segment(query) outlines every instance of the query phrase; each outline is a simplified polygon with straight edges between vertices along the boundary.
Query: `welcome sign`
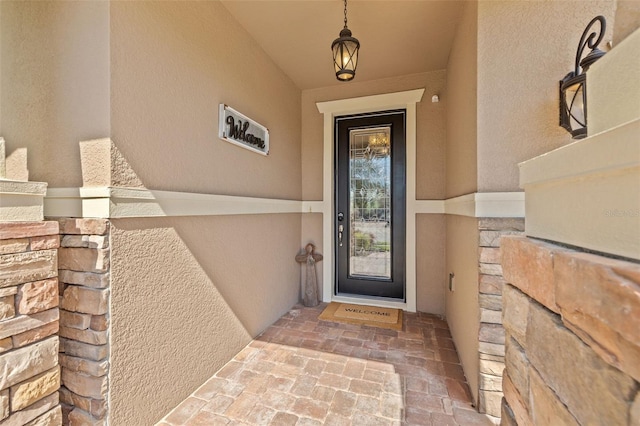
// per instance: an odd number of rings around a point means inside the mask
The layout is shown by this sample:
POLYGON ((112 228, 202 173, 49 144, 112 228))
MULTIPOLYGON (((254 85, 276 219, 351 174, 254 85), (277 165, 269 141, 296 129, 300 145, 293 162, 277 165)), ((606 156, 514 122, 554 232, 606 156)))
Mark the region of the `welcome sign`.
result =
POLYGON ((269 151, 269 132, 267 128, 254 121, 230 107, 224 104, 220 104, 219 109, 219 137, 226 141, 258 153, 264 155, 268 155, 269 151))

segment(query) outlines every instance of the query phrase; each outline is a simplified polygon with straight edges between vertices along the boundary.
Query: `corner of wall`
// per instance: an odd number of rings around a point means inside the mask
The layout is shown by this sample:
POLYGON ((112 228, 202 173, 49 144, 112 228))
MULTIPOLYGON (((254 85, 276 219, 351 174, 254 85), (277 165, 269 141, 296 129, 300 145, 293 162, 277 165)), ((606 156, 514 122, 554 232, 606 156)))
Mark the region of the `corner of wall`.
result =
POLYGON ((478 361, 479 343, 478 336, 480 324, 478 285, 479 272, 478 265, 478 219, 474 218, 452 215, 446 215, 447 234, 446 241, 446 274, 454 273, 454 279, 453 290, 446 290, 446 316, 455 345, 476 406, 479 400, 478 387, 478 361))
POLYGON ((58 258, 60 298, 60 358, 62 385, 60 389, 60 401, 62 402, 65 424, 83 424, 102 425, 107 424, 109 411, 110 337, 110 228, 108 219, 60 219, 60 247, 58 251, 58 258))
POLYGON ((477 188, 477 95, 478 7, 477 2, 467 2, 464 8, 462 18, 458 26, 448 61, 445 95, 446 109, 446 165, 445 196, 449 198, 475 192, 477 188))
POLYGON ((640 27, 640 3, 636 0, 616 0, 616 5, 615 18, 613 32, 613 45, 616 46, 640 27))
POLYGON ((478 410, 496 418, 501 417, 501 403, 503 395, 503 372, 505 365, 505 331, 502 324, 503 296, 503 288, 505 284, 501 262, 501 242, 503 236, 523 234, 524 228, 524 219, 518 218, 480 218, 478 223, 479 235, 478 254, 479 276, 479 330, 478 334, 479 346, 479 392, 478 410))

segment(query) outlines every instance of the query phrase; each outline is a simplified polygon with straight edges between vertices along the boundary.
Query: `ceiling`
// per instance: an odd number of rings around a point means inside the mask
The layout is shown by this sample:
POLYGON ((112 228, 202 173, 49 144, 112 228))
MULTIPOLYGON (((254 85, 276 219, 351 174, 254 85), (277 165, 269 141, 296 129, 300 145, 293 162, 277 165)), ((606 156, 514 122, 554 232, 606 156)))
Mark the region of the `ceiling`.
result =
MULTIPOLYGON (((461 13, 463 2, 456 0, 353 0, 348 3, 348 27, 361 44, 355 82, 361 82, 442 69, 446 68, 450 49, 461 13)), ((337 81, 333 68, 331 44, 339 35, 344 23, 344 4, 342 0, 222 0, 223 4, 272 59, 292 80, 302 90, 347 83, 337 81)))

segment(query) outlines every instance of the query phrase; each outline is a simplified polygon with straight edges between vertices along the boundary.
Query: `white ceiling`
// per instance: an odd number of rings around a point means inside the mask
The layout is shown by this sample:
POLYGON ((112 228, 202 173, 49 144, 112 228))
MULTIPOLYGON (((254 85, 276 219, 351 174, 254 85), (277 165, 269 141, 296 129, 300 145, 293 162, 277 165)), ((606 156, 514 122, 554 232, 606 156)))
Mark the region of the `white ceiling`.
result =
MULTIPOLYGON (((456 0, 350 0, 348 4, 348 27, 361 44, 358 65, 354 82, 359 82, 436 70, 445 69, 454 35, 461 13, 463 2, 456 0)), ((331 44, 343 27, 344 5, 343 0, 222 0, 223 4, 275 62, 293 81, 301 90, 346 83, 337 81, 333 68, 331 44)))

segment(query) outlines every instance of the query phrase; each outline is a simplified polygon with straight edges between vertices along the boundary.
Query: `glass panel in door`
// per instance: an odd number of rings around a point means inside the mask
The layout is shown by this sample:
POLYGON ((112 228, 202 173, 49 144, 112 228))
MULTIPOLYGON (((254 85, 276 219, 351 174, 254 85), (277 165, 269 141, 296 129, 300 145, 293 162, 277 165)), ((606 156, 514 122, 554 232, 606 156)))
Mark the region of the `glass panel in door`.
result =
POLYGON ((379 128, 350 130, 350 141, 349 181, 350 189, 350 223, 351 235, 349 253, 349 276, 391 279, 391 180, 390 127, 379 128))

